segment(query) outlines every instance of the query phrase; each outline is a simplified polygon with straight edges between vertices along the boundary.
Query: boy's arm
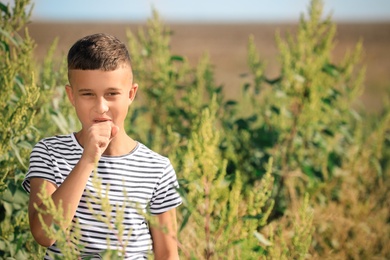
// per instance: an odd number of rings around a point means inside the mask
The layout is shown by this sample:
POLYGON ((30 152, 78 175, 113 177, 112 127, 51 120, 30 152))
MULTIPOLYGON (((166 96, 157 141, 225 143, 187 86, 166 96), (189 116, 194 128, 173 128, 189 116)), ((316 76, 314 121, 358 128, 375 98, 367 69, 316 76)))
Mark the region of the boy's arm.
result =
MULTIPOLYGON (((42 178, 30 178, 30 197, 28 209, 30 226, 31 232, 37 242, 41 245, 47 247, 51 246, 56 241, 49 238, 46 233, 42 228, 42 224, 39 218, 39 214, 35 207, 45 210, 45 208, 41 200, 38 195, 41 193, 41 187, 45 182, 45 189, 46 195, 51 197, 55 205, 58 207, 60 201, 62 201, 64 216, 63 226, 61 228, 66 229, 70 224, 75 213, 89 176, 94 166, 93 164, 88 165, 79 160, 79 162, 62 184, 57 189, 56 185, 42 178)), ((43 214, 42 217, 45 225, 50 227, 53 222, 52 216, 48 214, 43 214)))
MULTIPOLYGON (((45 210, 45 208, 38 196, 41 191, 42 184, 46 182, 46 195, 50 195, 57 208, 61 200, 63 208, 63 216, 65 220, 61 228, 66 229, 70 224, 76 211, 89 177, 95 167, 96 163, 111 141, 116 135, 118 131, 118 127, 113 127, 110 122, 102 122, 94 125, 88 129, 88 133, 82 157, 60 186, 57 188, 55 184, 49 182, 41 178, 30 178, 30 199, 28 209, 29 213, 30 229, 36 241, 41 245, 47 247, 52 245, 55 241, 49 238, 42 228, 42 224, 39 218, 39 214, 35 207, 45 210)), ((45 226, 51 226, 53 222, 52 216, 48 214, 42 215, 45 226)))
POLYGON ((176 234, 177 234, 176 209, 174 208, 156 216, 155 217, 157 221, 157 226, 153 226, 150 228, 153 242, 154 253, 154 257, 156 260, 175 259, 179 259, 178 252, 178 246, 176 234))

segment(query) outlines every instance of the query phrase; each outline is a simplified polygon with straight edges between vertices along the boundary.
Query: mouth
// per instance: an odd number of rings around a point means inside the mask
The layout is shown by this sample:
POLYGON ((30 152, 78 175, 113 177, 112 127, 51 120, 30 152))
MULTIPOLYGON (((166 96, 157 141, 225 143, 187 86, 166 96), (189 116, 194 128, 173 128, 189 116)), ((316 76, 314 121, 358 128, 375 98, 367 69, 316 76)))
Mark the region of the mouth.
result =
POLYGON ((110 119, 104 118, 96 118, 98 119, 94 119, 93 122, 95 123, 99 123, 108 121, 112 121, 110 119))

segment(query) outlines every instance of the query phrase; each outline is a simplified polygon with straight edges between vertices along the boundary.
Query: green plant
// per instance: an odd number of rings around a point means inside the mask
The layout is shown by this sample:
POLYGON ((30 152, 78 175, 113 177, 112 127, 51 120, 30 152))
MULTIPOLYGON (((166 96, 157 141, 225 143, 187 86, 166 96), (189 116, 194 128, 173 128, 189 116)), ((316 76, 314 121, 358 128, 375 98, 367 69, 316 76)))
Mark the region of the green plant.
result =
POLYGON ((345 152, 353 143, 353 123, 362 119, 352 106, 362 90, 362 81, 364 77, 364 69, 359 64, 362 44, 358 43, 354 52, 346 54, 345 58, 338 65, 332 62, 332 51, 336 26, 332 22, 330 16, 322 20, 322 1, 313 0, 309 8, 309 18, 302 16, 295 35, 289 34, 285 41, 278 35, 276 39, 280 52, 281 70, 279 78, 271 80, 264 75, 264 67, 255 48, 252 38, 249 42, 248 62, 253 76, 253 83, 245 85, 244 96, 250 109, 239 107, 234 109, 235 116, 225 122, 225 127, 232 130, 228 140, 238 144, 236 149, 226 154, 239 154, 238 159, 231 159, 231 168, 254 173, 252 176, 247 176, 249 180, 257 179, 263 175, 262 166, 271 156, 275 160, 276 187, 276 207, 272 218, 282 215, 289 203, 306 191, 315 190, 332 178, 345 159, 345 152), (295 178, 296 175, 301 180, 292 188, 288 187, 289 178, 295 178))
POLYGON ((35 142, 35 130, 33 126, 35 111, 32 109, 36 103, 39 95, 34 76, 33 50, 35 45, 34 41, 30 38, 25 28, 32 10, 27 8, 31 1, 21 0, 15 2, 13 7, 0 2, 0 87, 1 91, 0 102, 1 123, 0 128, 0 218, 0 257, 9 257, 24 258, 28 256, 28 251, 33 252, 40 251, 32 241, 28 226, 27 207, 28 197, 21 188, 20 183, 27 168, 29 153, 31 149, 31 143, 35 142), (23 35, 17 32, 23 31, 23 35))
POLYGON ((219 146, 222 132, 215 127, 217 109, 215 98, 209 108, 204 109, 195 124, 182 161, 178 169, 185 181, 182 185, 184 190, 183 195, 185 199, 184 212, 179 239, 183 243, 182 252, 187 258, 196 259, 213 259, 217 258, 232 259, 251 259, 261 256, 264 252, 256 236, 261 226, 265 225, 273 204, 269 199, 271 195, 273 180, 271 176, 272 161, 262 182, 258 181, 251 190, 244 190, 240 172, 236 172, 232 181, 226 178, 226 172, 227 161, 220 155, 219 146))
POLYGON ((173 55, 170 50, 170 30, 161 23, 157 11, 153 11, 153 17, 148 21, 146 30, 140 29, 136 35, 128 31, 127 33, 129 49, 132 57, 132 64, 134 72, 134 81, 140 85, 137 99, 132 108, 132 112, 129 117, 129 133, 155 150, 167 155, 173 148, 169 142, 171 134, 178 135, 183 145, 191 132, 193 123, 201 109, 208 106, 212 96, 216 95, 218 102, 222 103, 223 96, 220 88, 215 85, 211 66, 208 56, 204 55, 195 69, 190 67, 186 58, 178 55, 173 55))
MULTIPOLYGON (((111 201, 108 195, 110 189, 110 185, 103 185, 101 180, 97 176, 97 167, 92 175, 91 183, 93 187, 88 195, 90 199, 87 203, 87 207, 101 225, 107 226, 108 230, 117 236, 118 244, 111 242, 107 237, 108 249, 98 254, 103 259, 122 259, 126 252, 126 246, 127 241, 122 240, 125 231, 122 223, 125 216, 126 207, 133 207, 139 214, 144 215, 146 219, 150 219, 150 216, 143 212, 141 208, 135 203, 131 199, 124 191, 124 198, 123 202, 111 201), (99 207, 99 214, 95 211, 99 207), (92 191, 97 193, 92 195, 92 191)), ((38 207, 34 205, 39 213, 38 215, 44 231, 49 238, 56 240, 56 247, 62 252, 61 256, 56 255, 51 252, 47 253, 54 259, 83 259, 82 252, 84 244, 81 240, 81 230, 83 227, 77 222, 72 222, 69 227, 64 228, 67 224, 68 220, 64 219, 64 208, 61 200, 56 206, 50 195, 46 193, 45 185, 42 185, 39 196, 44 207, 38 207), (48 225, 43 221, 43 215, 51 215, 54 224, 48 225)), ((131 230, 127 232, 127 238, 131 241, 131 230)))
POLYGON ((24 27, 30 15, 23 10, 30 1, 18 1, 12 11, 10 7, 1 3, 1 12, 0 49, 2 60, 0 67, 0 83, 2 94, 0 98, 1 111, 3 124, 0 129, 1 133, 1 155, 0 159, 2 175, 1 176, 0 191, 4 191, 6 178, 18 178, 19 168, 26 169, 26 163, 25 154, 30 147, 28 144, 28 136, 31 132, 34 112, 31 108, 36 103, 39 93, 34 80, 32 52, 34 48, 34 42, 28 35, 27 30, 23 39, 17 32, 24 27))
POLYGON ((66 59, 63 56, 57 57, 54 54, 57 47, 59 38, 55 38, 44 59, 42 64, 39 68, 39 79, 37 85, 39 88, 41 94, 39 99, 34 108, 37 113, 34 123, 35 127, 40 130, 45 129, 44 136, 49 136, 73 132, 78 130, 80 125, 73 107, 67 98, 65 90, 65 85, 68 84, 66 59), (49 124, 46 122, 53 122, 53 124, 49 124))
POLYGON ((388 222, 390 215, 388 208, 388 202, 390 182, 389 153, 390 115, 388 108, 378 118, 372 117, 356 124, 353 138, 355 142, 346 152, 346 157, 332 181, 316 191, 315 196, 318 200, 314 207, 315 213, 314 224, 316 231, 313 236, 313 243, 310 252, 315 259, 331 258, 356 259, 371 258, 386 259, 390 257, 390 249, 386 246, 390 240, 390 226, 388 222))
POLYGON ((267 254, 262 259, 306 259, 310 256, 308 252, 311 245, 312 236, 314 232, 313 220, 314 216, 314 211, 310 204, 309 197, 307 193, 306 193, 302 201, 299 202, 300 206, 295 209, 291 209, 288 213, 284 215, 282 219, 276 223, 272 223, 266 227, 265 233, 270 234, 270 240, 274 246, 270 246, 267 250, 267 254))
MULTIPOLYGON (((389 103, 385 104, 384 113, 374 116, 355 111, 355 101, 362 89, 364 69, 360 64, 362 48, 361 42, 338 63, 333 62, 332 52, 336 27, 330 17, 322 18, 322 1, 311 0, 308 19, 302 16, 296 32, 284 38, 278 35, 276 39, 280 53, 281 68, 279 76, 273 80, 266 77, 264 64, 256 50, 253 38, 248 42, 248 63, 252 81, 244 85, 242 99, 233 101, 223 99, 223 89, 214 82, 214 73, 208 56, 204 55, 193 69, 184 57, 172 54, 169 47, 171 31, 161 24, 156 10, 144 31, 140 29, 136 36, 128 31, 128 42, 132 56, 135 80, 141 87, 128 119, 128 132, 135 138, 170 158, 179 177, 184 204, 178 208, 180 253, 184 259, 251 259, 255 258, 272 259, 329 259, 390 258, 388 246, 390 240, 388 201, 390 182, 390 138, 389 103)), ((33 76, 34 69, 32 58, 34 43, 26 31, 22 34, 17 33, 24 28, 30 14, 29 1, 17 0, 13 8, 1 3, 0 58, 1 115, 4 119, 0 127, 1 148, 0 153, 0 258, 42 258, 43 250, 34 243, 28 229, 27 214, 27 195, 19 186, 26 170, 30 148, 42 134, 49 135, 74 131, 77 127, 77 120, 63 90, 66 80, 66 66, 62 56, 58 61, 54 54, 56 40, 38 70, 38 83, 33 76)), ((50 229, 66 249, 69 244, 69 233, 50 229)), ((118 257, 118 253, 110 250, 104 257, 108 259, 118 257)), ((119 226, 120 218, 115 220, 109 218, 101 220, 119 226)))

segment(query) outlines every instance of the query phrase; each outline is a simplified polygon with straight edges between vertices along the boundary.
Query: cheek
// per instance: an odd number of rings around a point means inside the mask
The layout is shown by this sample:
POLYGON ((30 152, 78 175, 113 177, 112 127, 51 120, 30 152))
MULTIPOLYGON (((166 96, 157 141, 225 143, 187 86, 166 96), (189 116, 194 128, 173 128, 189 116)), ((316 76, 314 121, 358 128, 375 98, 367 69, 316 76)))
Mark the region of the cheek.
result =
POLYGON ((118 117, 125 118, 127 115, 130 103, 126 100, 123 100, 122 102, 114 107, 111 108, 111 112, 117 116, 118 117))
POLYGON ((127 103, 123 103, 120 108, 119 106, 116 110, 117 113, 123 114, 127 114, 128 110, 128 105, 127 103))
POLYGON ((79 118, 84 118, 88 116, 89 110, 87 102, 76 101, 75 104, 75 109, 77 114, 79 118))

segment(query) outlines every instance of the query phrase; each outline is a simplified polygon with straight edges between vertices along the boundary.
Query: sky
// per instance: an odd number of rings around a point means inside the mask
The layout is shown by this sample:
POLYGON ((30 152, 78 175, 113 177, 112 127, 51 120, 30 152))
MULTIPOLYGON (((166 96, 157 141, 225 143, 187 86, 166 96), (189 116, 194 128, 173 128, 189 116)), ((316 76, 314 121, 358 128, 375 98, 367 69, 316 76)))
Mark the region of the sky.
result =
MULTIPOLYGON (((150 16, 154 7, 164 21, 173 22, 262 22, 297 21, 302 13, 306 13, 311 0, 191 0, 77 0, 32 0, 34 6, 32 20, 48 21, 91 22, 95 21, 128 22, 145 22, 150 16)), ((334 21, 364 22, 390 21, 390 0, 323 0, 325 14, 331 14, 334 21)))

